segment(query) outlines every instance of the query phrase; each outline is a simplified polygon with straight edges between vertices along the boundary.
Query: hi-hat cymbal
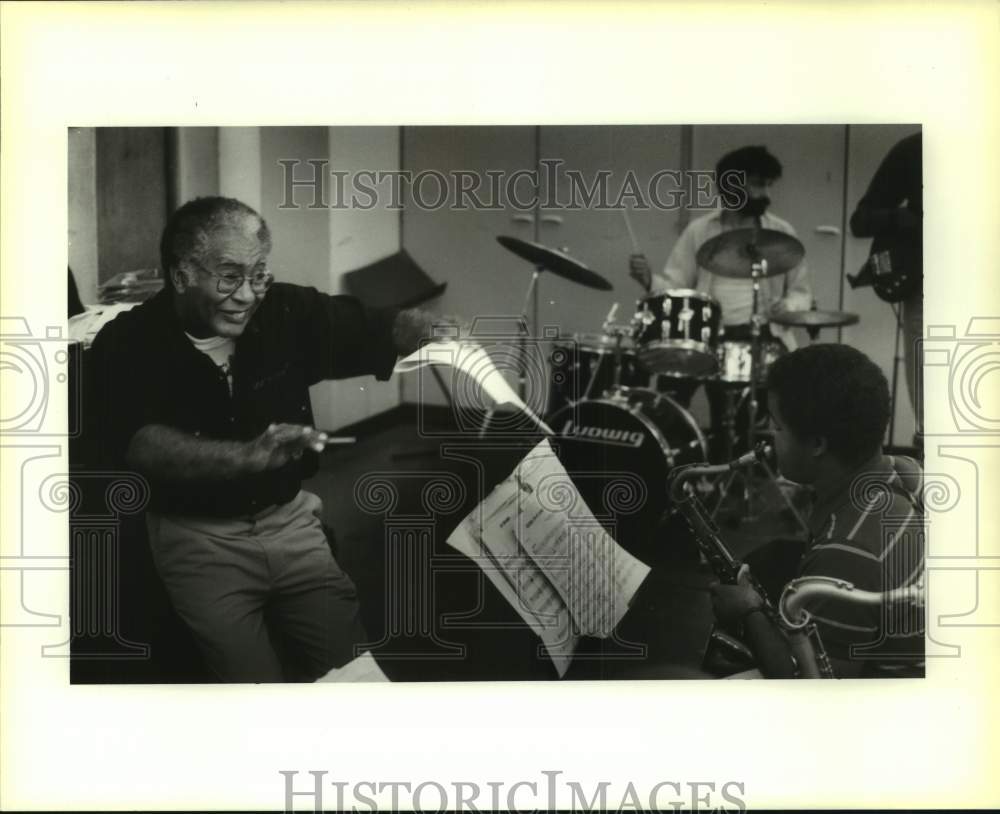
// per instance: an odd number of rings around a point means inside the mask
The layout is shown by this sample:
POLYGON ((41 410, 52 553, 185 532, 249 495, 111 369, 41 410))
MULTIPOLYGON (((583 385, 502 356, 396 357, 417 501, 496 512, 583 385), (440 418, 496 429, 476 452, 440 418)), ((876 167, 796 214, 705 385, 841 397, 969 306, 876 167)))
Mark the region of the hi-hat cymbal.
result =
POLYGON ((810 327, 814 328, 833 327, 841 327, 855 324, 859 322, 859 315, 851 312, 837 311, 817 311, 787 311, 770 315, 771 322, 787 326, 810 327))
POLYGON ((565 253, 539 244, 507 236, 498 236, 497 241, 505 248, 534 265, 573 282, 595 289, 608 291, 613 289, 612 284, 599 274, 565 253))
POLYGON ((804 247, 795 237, 777 230, 744 228, 724 232, 708 240, 698 249, 697 256, 698 265, 720 276, 750 279, 752 266, 756 259, 766 260, 766 271, 762 276, 769 277, 785 274, 799 264, 804 256, 804 247), (751 250, 755 246, 756 254, 751 250))

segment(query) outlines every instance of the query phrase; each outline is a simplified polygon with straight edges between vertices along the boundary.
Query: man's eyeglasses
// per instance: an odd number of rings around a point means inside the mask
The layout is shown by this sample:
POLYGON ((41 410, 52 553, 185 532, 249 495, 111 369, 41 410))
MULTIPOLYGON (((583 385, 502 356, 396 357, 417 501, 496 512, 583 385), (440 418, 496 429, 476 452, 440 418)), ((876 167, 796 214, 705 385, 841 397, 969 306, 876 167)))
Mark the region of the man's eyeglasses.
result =
POLYGON ((196 261, 191 260, 192 264, 196 266, 199 270, 214 277, 217 282, 217 291, 221 294, 232 294, 243 286, 245 281, 249 281, 251 289, 254 294, 263 294, 268 290, 274 281, 274 276, 266 267, 262 269, 258 268, 249 274, 244 274, 232 272, 216 272, 208 269, 196 261))

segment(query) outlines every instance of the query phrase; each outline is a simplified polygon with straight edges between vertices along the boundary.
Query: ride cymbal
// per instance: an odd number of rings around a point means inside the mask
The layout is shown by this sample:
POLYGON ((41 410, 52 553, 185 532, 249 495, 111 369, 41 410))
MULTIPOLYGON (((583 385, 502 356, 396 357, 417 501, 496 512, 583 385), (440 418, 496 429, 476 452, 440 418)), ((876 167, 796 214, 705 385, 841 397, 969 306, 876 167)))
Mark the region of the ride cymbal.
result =
POLYGON ((741 279, 750 279, 753 263, 758 260, 766 260, 766 270, 762 277, 777 276, 788 272, 800 263, 805 253, 803 245, 793 236, 776 230, 745 228, 725 232, 705 242, 698 250, 696 257, 698 265, 720 276, 741 279))

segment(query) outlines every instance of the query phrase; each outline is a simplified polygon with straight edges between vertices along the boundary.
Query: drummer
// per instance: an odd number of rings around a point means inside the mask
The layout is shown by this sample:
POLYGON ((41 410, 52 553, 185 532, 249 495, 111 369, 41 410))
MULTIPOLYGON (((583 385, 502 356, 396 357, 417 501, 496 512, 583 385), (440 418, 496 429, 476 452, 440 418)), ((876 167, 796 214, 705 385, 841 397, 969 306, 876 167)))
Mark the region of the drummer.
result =
MULTIPOLYGON (((787 221, 767 211, 771 202, 767 192, 782 176, 782 165, 764 146, 746 146, 724 155, 716 166, 716 179, 727 178, 726 195, 719 197, 724 204, 716 211, 692 220, 679 237, 662 272, 651 276, 647 259, 640 254, 630 257, 630 268, 634 276, 655 294, 680 288, 696 289, 716 299, 721 307, 726 339, 749 339, 749 326, 752 307, 752 285, 749 279, 724 278, 699 267, 696 260, 697 251, 708 240, 726 231, 753 227, 758 216, 762 228, 780 231, 795 236, 795 230, 787 221), (740 208, 726 208, 725 202, 740 198, 740 208), (744 194, 733 194, 738 187, 744 194), (742 177, 746 183, 733 182, 742 177)), ((812 302, 812 292, 807 265, 804 260, 787 274, 764 279, 761 284, 759 309, 766 315, 787 311, 808 310, 812 302)), ((791 330, 778 325, 770 325, 771 333, 782 340, 790 350, 795 348, 791 330)))
MULTIPOLYGON (((780 231, 795 236, 795 230, 787 221, 767 211, 770 202, 768 191, 782 176, 782 164, 763 146, 746 146, 722 156, 716 167, 716 180, 726 178, 720 209, 692 220, 683 231, 673 248, 662 273, 652 275, 646 258, 642 255, 631 255, 630 274, 654 294, 661 294, 672 289, 695 289, 714 298, 721 305, 725 340, 749 340, 753 298, 751 279, 733 279, 714 274, 698 265, 696 258, 699 248, 708 240, 726 231, 754 227, 757 217, 761 228, 780 231), (739 203, 738 208, 729 207, 726 203, 739 203)), ((785 311, 810 310, 813 298, 807 265, 804 259, 788 273, 761 279, 758 312, 766 317, 785 311)), ((764 324, 762 338, 775 337, 790 350, 796 348, 791 329, 775 324, 764 324)), ((696 388, 696 382, 679 388, 677 394, 682 401, 688 401, 696 388)), ((708 388, 715 427, 721 400, 708 388)))

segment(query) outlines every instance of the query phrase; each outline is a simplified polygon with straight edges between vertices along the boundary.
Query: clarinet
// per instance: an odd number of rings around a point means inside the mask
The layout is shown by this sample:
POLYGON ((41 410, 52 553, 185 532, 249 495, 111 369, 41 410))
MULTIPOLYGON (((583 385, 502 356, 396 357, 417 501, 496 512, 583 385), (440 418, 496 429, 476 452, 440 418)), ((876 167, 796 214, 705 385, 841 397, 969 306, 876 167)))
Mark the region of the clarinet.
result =
MULTIPOLYGON (((742 564, 729 550, 722 539, 719 528, 704 507, 691 482, 696 477, 721 475, 736 469, 741 469, 767 459, 771 454, 771 447, 762 441, 749 453, 729 463, 720 465, 688 465, 675 468, 669 476, 669 492, 675 511, 682 515, 694 537, 696 544, 716 576, 725 584, 735 584, 742 564)), ((784 615, 776 611, 762 587, 752 575, 748 574, 750 584, 764 601, 764 614, 779 626, 789 643, 798 678, 834 678, 833 670, 815 624, 808 620, 803 624, 790 624, 784 615)))

